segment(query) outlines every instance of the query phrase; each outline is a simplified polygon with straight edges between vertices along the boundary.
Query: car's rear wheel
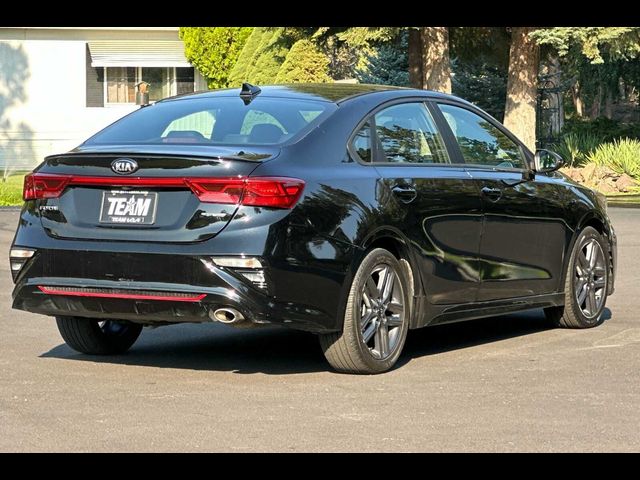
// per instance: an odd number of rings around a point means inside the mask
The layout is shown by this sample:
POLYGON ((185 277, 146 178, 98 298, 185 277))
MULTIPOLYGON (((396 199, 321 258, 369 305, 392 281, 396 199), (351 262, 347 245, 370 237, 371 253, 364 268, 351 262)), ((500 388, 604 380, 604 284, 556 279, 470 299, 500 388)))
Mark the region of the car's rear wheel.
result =
POLYGON ((326 358, 331 365, 340 372, 370 374, 379 373, 389 370, 398 360, 405 342, 409 323, 409 287, 404 270, 396 258, 386 250, 377 248, 367 254, 354 276, 346 306, 342 332, 320 335, 320 342, 326 358))
POLYGON ((560 307, 552 307, 545 309, 546 318, 557 326, 568 328, 588 328, 596 326, 601 323, 607 296, 608 277, 609 273, 606 241, 598 231, 591 227, 586 227, 581 233, 576 242, 569 261, 565 278, 565 305, 560 307))
POLYGON ((85 354, 102 355, 116 354, 126 352, 138 338, 142 329, 142 325, 130 322, 110 320, 102 321, 77 317, 57 316, 56 319, 59 332, 68 346, 77 351, 85 354))

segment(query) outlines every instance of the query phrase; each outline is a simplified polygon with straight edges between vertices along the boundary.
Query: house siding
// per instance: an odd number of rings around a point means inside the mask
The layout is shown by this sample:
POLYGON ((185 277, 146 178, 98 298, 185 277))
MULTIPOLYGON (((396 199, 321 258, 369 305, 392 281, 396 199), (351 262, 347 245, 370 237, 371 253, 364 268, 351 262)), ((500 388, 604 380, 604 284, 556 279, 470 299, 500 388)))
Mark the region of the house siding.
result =
POLYGON ((86 107, 104 107, 104 69, 102 68, 91 66, 91 54, 87 45, 86 50, 86 107))
POLYGON ((138 107, 130 104, 102 106, 104 95, 101 81, 102 69, 92 67, 86 44, 92 40, 179 40, 177 28, 94 28, 0 28, 0 170, 30 170, 41 162, 45 156, 70 150, 95 133, 138 107))

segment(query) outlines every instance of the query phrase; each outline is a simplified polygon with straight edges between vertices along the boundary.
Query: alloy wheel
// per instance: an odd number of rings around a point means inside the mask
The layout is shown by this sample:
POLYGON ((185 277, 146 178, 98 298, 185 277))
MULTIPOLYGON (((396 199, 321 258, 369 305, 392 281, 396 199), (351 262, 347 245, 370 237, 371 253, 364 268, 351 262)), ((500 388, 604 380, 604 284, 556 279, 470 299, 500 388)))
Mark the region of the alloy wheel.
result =
POLYGON ((582 313, 586 318, 591 319, 598 315, 604 302, 606 297, 607 277, 607 271, 605 255, 599 242, 591 237, 581 248, 578 253, 575 264, 575 272, 574 293, 576 301, 582 313))
POLYGON ((398 274, 392 266, 385 264, 380 264, 373 268, 361 290, 360 321, 360 328, 362 341, 373 357, 382 360, 391 356, 395 351, 401 339, 401 330, 405 318, 404 295, 402 284, 398 279, 398 274))

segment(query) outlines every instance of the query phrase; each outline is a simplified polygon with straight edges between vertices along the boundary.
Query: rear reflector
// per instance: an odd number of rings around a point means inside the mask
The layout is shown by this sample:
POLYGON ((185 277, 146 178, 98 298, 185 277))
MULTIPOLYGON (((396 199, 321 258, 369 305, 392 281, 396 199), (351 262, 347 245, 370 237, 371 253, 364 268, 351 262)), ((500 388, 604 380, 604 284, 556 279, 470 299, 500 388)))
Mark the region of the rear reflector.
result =
POLYGON ((38 286, 38 289, 45 294, 56 295, 107 298, 142 300, 176 301, 181 302, 198 302, 204 298, 207 294, 197 294, 173 292, 146 291, 98 288, 68 287, 60 287, 38 286))
POLYGON ((189 188, 203 203, 235 204, 289 209, 293 207, 304 190, 304 181, 298 179, 283 177, 192 178, 176 177, 100 177, 32 173, 25 176, 24 182, 23 197, 25 201, 37 199, 58 198, 68 186, 74 185, 85 186, 127 186, 141 188, 189 188))
POLYGON ((212 257, 213 262, 218 266, 234 268, 247 268, 251 269, 256 268, 263 268, 263 266, 259 259, 252 257, 243 257, 239 256, 237 257, 212 257))
POLYGON ((23 259, 30 258, 34 255, 35 251, 31 249, 19 248, 12 248, 10 251, 10 258, 21 258, 23 259))

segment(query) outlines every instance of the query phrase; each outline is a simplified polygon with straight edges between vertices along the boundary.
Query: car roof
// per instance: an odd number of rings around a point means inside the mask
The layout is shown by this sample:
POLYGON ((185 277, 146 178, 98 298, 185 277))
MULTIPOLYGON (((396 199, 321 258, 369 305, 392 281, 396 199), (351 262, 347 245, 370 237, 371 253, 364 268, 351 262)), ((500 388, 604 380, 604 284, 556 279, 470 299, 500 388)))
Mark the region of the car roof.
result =
MULTIPOLYGON (((459 99, 450 95, 432 91, 385 85, 335 83, 300 83, 298 84, 272 85, 260 86, 261 92, 260 97, 285 98, 293 98, 303 100, 325 101, 338 104, 356 97, 374 93, 387 92, 398 98, 413 96, 424 96, 459 99)), ((234 88, 232 89, 222 89, 192 93, 168 98, 160 102, 180 101, 178 100, 223 97, 238 97, 242 89, 234 88)))

